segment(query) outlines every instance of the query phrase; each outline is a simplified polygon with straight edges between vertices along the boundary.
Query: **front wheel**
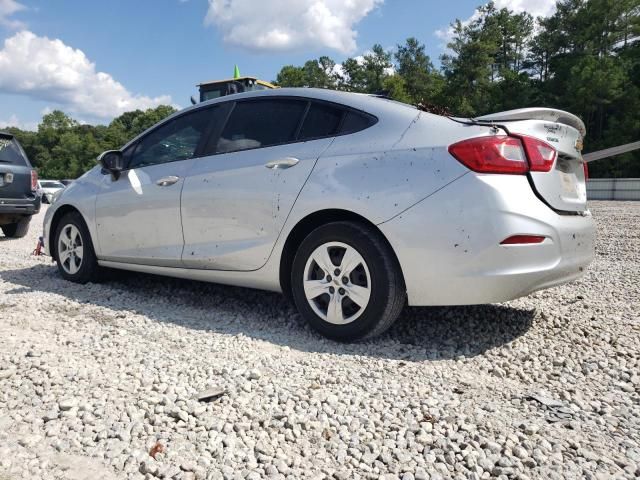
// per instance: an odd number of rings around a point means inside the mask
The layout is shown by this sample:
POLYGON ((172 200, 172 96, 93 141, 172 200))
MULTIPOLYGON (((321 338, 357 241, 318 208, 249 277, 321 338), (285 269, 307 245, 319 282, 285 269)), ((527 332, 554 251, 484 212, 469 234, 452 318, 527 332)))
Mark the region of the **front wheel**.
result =
POLYGON ((300 246, 294 260, 291 281, 294 300, 299 311, 315 330, 327 337, 341 341, 351 341, 380 334, 389 328, 398 317, 406 301, 406 292, 401 272, 393 253, 378 231, 368 226, 354 222, 335 222, 321 226, 310 233, 300 246))
POLYGON ((100 268, 97 264, 97 260, 88 229, 80 213, 73 212, 65 215, 60 221, 57 227, 54 240, 55 255, 59 271, 64 278, 72 282, 81 283, 94 282, 99 279, 100 268))

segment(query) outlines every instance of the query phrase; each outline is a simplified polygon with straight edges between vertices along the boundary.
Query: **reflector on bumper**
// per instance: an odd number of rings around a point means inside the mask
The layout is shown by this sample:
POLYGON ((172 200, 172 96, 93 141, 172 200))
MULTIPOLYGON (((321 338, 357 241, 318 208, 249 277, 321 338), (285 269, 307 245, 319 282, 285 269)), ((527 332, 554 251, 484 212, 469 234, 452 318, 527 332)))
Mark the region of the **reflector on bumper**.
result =
POLYGON ((516 235, 509 237, 504 240, 499 244, 504 245, 508 245, 531 244, 537 244, 541 243, 545 240, 546 236, 534 235, 516 235))

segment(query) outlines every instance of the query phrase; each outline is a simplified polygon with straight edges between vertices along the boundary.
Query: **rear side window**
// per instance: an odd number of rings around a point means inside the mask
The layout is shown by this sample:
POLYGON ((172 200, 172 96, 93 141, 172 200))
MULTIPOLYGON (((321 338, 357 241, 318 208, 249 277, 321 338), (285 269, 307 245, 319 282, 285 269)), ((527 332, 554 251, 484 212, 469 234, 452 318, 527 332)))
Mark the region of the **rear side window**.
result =
POLYGON ((26 155, 19 143, 13 138, 0 135, 0 164, 9 164, 21 166, 30 166, 26 155))
POLYGON ((355 133, 370 127, 376 123, 376 118, 370 115, 365 114, 360 112, 350 111, 346 115, 346 116, 340 129, 341 134, 355 133))
POLYGON ((235 107, 218 141, 216 149, 216 153, 226 153, 281 144, 294 141, 303 114, 306 108, 307 102, 305 101, 282 99, 265 100, 238 102, 235 107))
POLYGON ((343 117, 345 113, 344 109, 338 108, 333 106, 317 103, 311 103, 310 107, 306 116, 299 135, 298 140, 303 141, 318 138, 333 136, 337 134, 343 117))

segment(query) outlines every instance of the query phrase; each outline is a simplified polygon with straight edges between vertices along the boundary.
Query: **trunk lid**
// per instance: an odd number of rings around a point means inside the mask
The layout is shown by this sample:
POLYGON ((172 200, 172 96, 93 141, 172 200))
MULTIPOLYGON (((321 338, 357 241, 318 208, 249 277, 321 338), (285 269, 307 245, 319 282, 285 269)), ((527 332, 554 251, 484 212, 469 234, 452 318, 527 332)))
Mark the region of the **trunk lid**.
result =
POLYGON ((33 197, 34 194, 31 188, 31 175, 32 167, 19 143, 10 134, 0 133, 0 198, 5 199, 25 199, 33 197))
POLYGON ((582 212, 587 210, 586 183, 584 163, 581 153, 583 140, 586 130, 583 122, 575 115, 559 110, 544 108, 528 108, 497 113, 475 118, 474 122, 492 123, 505 128, 511 134, 531 136, 543 141, 554 147, 557 152, 557 159, 549 172, 532 172, 528 174, 535 190, 553 209, 566 212, 582 212))

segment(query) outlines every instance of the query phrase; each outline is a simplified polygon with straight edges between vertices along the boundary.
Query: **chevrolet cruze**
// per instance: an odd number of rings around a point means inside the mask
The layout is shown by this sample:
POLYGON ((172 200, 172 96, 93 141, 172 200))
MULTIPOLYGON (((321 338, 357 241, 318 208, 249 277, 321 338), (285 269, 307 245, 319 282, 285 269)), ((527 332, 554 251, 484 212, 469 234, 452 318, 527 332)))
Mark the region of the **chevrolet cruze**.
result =
POLYGON ((44 221, 44 244, 65 279, 81 283, 98 280, 103 267, 143 272, 282 292, 294 301, 302 316, 320 333, 334 339, 348 341, 380 334, 396 320, 404 306, 480 304, 505 301, 578 278, 594 256, 594 224, 586 202, 586 166, 580 152, 585 129, 583 121, 568 113, 551 109, 522 109, 471 119, 436 116, 407 105, 368 95, 310 89, 280 89, 227 96, 190 107, 167 118, 118 150, 102 153, 98 165, 55 197, 44 221))

